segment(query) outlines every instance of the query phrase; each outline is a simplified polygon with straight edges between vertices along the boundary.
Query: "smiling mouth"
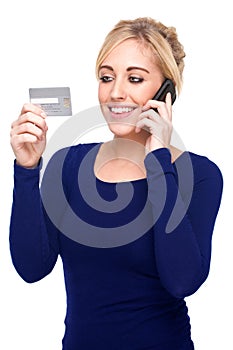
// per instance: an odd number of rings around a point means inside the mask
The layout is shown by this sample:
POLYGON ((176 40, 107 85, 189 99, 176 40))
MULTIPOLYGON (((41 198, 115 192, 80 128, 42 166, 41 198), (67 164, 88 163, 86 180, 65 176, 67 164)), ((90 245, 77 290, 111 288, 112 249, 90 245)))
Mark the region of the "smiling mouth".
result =
POLYGON ((132 112, 135 108, 129 107, 111 107, 109 108, 111 112, 117 114, 128 113, 132 112))
POLYGON ((128 106, 108 106, 109 110, 111 114, 111 117, 120 119, 121 118, 126 118, 132 115, 132 114, 136 109, 138 107, 132 106, 134 107, 128 106))

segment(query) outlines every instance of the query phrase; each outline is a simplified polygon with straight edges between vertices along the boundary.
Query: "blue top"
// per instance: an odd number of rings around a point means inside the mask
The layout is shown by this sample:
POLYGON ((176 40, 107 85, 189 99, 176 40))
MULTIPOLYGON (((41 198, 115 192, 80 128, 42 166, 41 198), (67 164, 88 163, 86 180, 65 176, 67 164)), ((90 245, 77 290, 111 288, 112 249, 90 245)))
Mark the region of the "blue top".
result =
POLYGON ((63 350, 186 350, 193 349, 188 312, 184 298, 194 293, 206 279, 209 272, 211 253, 211 242, 214 225, 221 199, 223 182, 220 170, 214 163, 205 157, 186 151, 172 164, 169 149, 163 148, 149 153, 144 160, 147 173, 146 179, 117 183, 107 183, 96 178, 93 169, 95 158, 100 144, 93 143, 74 146, 58 151, 52 158, 44 173, 41 189, 39 185, 40 167, 33 169, 26 169, 15 164, 15 180, 10 231, 10 246, 13 264, 21 277, 28 282, 36 282, 51 273, 59 254, 63 263, 67 297, 67 312, 65 320, 66 329, 63 341, 63 350))

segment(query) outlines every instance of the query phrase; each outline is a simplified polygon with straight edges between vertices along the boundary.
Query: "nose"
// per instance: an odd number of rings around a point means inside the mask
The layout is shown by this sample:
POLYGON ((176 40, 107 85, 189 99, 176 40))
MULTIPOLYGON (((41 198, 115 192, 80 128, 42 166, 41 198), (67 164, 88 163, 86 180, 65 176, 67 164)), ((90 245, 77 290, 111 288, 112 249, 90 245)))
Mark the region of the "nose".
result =
POLYGON ((120 79, 115 79, 113 86, 112 84, 111 95, 111 99, 114 101, 122 101, 126 99, 127 93, 126 88, 122 80, 120 79))

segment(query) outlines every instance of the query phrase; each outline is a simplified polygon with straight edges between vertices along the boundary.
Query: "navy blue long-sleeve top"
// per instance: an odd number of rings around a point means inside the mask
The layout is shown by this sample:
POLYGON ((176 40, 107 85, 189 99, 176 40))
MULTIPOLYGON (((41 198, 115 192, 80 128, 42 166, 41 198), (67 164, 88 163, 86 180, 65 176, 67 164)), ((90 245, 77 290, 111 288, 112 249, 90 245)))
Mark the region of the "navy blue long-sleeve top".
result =
POLYGON ((107 183, 95 177, 94 170, 94 162, 100 143, 76 145, 59 151, 54 155, 47 166, 40 186, 40 167, 33 169, 26 169, 15 164, 13 202, 10 227, 10 247, 13 263, 20 276, 27 282, 35 282, 50 274, 60 254, 63 264, 67 298, 66 328, 63 340, 63 350, 185 350, 194 349, 191 337, 191 328, 185 298, 195 292, 207 278, 210 266, 212 234, 221 199, 223 183, 220 169, 208 158, 186 151, 172 164, 169 149, 164 148, 148 153, 145 159, 147 178, 132 181, 117 183, 107 183))

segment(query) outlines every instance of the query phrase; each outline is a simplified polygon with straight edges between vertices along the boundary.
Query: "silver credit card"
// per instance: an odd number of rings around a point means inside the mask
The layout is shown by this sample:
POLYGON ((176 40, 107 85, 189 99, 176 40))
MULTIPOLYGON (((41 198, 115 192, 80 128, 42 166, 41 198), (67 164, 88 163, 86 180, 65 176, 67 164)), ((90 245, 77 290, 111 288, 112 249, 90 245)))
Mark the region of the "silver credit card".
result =
POLYGON ((29 91, 30 102, 33 104, 40 105, 45 112, 48 116, 72 116, 72 110, 71 102, 70 87, 50 87, 48 88, 30 88, 29 91))

